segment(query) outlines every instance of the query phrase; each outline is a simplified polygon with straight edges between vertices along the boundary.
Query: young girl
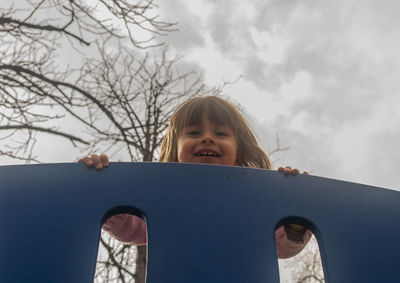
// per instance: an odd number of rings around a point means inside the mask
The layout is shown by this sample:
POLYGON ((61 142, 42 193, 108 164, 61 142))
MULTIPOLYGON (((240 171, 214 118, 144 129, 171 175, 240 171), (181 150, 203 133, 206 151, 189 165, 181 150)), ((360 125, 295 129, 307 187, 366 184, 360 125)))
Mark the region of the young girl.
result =
MULTIPOLYGON (((208 96, 204 97, 197 97, 190 99, 179 106, 172 116, 169 126, 161 146, 160 162, 181 162, 215 164, 224 165, 271 169, 271 163, 268 157, 260 147, 254 135, 243 117, 237 108, 227 101, 217 96, 208 96)), ((120 241, 136 245, 147 245, 145 222, 140 218, 127 214, 120 214, 111 217, 104 223, 103 228, 120 241)), ((279 258, 286 258, 294 256, 301 251, 311 238, 312 233, 301 226, 292 224, 279 227, 275 233, 276 238, 277 254, 279 258)), ((109 165, 108 157, 103 154, 99 156, 95 155, 78 160, 89 166, 93 166, 99 170, 109 165)), ((297 175, 299 171, 288 166, 277 170, 287 174, 297 175)))

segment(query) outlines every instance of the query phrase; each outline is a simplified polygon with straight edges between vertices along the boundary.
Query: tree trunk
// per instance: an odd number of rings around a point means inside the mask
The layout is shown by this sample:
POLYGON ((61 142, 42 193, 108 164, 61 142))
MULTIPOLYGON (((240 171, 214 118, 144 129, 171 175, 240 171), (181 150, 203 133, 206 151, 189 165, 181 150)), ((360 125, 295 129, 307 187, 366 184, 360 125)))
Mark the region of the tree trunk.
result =
POLYGON ((144 246, 138 246, 137 249, 136 270, 135 283, 145 283, 146 281, 146 277, 147 253, 147 245, 142 245, 144 246))

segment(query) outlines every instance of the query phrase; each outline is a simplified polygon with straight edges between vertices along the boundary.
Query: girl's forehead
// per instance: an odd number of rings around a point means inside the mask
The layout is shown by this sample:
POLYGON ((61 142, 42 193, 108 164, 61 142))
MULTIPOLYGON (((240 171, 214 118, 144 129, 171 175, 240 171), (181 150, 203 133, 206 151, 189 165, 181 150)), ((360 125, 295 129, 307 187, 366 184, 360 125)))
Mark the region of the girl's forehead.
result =
POLYGON ((185 123, 185 127, 198 126, 210 125, 214 126, 223 127, 232 128, 231 124, 227 121, 224 119, 217 119, 219 118, 212 115, 211 116, 204 113, 201 117, 197 117, 197 119, 192 119, 187 121, 187 123, 185 123))
POLYGON ((221 123, 217 123, 209 120, 210 119, 205 118, 204 120, 194 123, 186 125, 186 127, 196 127, 211 126, 216 127, 227 128, 231 129, 232 128, 231 125, 221 123))

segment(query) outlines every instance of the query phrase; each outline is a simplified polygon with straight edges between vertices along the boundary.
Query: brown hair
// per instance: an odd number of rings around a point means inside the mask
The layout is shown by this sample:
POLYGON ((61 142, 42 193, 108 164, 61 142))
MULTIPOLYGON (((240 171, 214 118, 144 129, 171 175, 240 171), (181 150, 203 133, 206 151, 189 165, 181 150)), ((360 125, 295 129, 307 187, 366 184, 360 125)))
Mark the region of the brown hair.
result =
POLYGON ((162 142, 159 162, 178 162, 177 151, 177 140, 181 132, 185 127, 201 123, 204 115, 213 123, 230 127, 233 131, 238 144, 238 150, 237 154, 238 158, 237 163, 241 166, 247 167, 272 169, 270 160, 258 144, 254 135, 243 116, 237 108, 226 100, 216 96, 206 96, 202 97, 195 97, 188 100, 179 106, 172 116, 165 136, 162 142))

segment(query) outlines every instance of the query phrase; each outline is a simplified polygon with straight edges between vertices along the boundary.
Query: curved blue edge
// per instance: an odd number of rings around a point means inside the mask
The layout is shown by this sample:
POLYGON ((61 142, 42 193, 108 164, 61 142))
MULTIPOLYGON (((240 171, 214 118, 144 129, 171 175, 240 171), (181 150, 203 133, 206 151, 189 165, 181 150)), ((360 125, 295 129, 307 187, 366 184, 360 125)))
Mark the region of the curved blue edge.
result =
POLYGON ((129 214, 134 215, 141 218, 141 219, 146 220, 144 212, 137 208, 132 206, 125 206, 121 205, 121 206, 114 207, 107 211, 102 218, 101 223, 103 223, 109 218, 115 215, 120 214, 129 214))
POLYGON ((123 212, 145 217, 148 225, 148 282, 279 282, 278 270, 274 238, 274 230, 278 225, 290 222, 304 225, 313 231, 319 243, 325 275, 326 282, 400 282, 398 254, 400 250, 400 193, 392 190, 312 176, 285 176, 280 173, 268 170, 223 166, 169 163, 111 163, 110 167, 100 172, 75 163, 65 164, 18 165, 0 167, 0 243, 0 278, 6 282, 93 282, 101 224, 105 219, 114 214, 123 212))

